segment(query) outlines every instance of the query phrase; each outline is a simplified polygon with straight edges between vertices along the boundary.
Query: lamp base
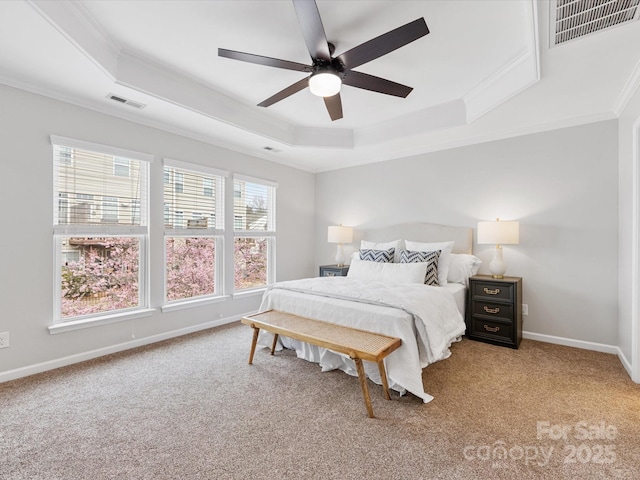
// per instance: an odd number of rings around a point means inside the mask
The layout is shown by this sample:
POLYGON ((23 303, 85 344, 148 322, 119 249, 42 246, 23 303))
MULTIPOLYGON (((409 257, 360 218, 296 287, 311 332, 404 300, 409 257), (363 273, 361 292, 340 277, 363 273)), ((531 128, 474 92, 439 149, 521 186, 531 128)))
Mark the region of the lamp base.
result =
POLYGON ((490 264, 490 271, 493 277, 491 278, 502 279, 506 270, 506 264, 503 259, 503 250, 500 245, 496 245, 495 254, 490 264))
POLYGON ((345 259, 343 249, 342 243, 338 243, 337 248, 337 252, 335 258, 336 263, 338 267, 340 267, 344 266, 345 259))

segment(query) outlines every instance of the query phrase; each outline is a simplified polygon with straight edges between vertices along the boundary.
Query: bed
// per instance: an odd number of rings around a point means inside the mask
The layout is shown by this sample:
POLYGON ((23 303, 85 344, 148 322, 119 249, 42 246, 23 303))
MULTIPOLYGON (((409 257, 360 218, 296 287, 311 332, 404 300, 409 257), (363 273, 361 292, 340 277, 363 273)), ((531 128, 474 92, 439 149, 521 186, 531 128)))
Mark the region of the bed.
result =
MULTIPOLYGON (((459 340, 465 330, 464 313, 466 294, 466 279, 477 271, 479 260, 472 255, 472 229, 464 227, 452 227, 429 224, 404 224, 361 232, 363 252, 371 250, 379 251, 390 245, 396 245, 393 255, 396 262, 382 263, 359 259, 360 251, 355 251, 348 277, 321 277, 279 282, 269 287, 263 297, 260 311, 278 310, 301 316, 401 338, 402 346, 385 359, 389 388, 403 394, 408 391, 427 403, 434 398, 425 391, 422 380, 422 369, 432 363, 448 358, 450 344, 459 340), (400 265, 398 251, 421 248, 428 242, 430 247, 437 242, 454 242, 447 263, 447 273, 442 267, 437 273, 436 281, 430 279, 431 285, 424 284, 429 276, 429 263, 418 260, 411 265, 400 265), (457 281, 446 281, 448 276, 457 281), (463 260, 464 267, 457 265, 463 260)), ((295 350, 298 357, 319 364, 323 371, 338 369, 355 376, 357 372, 353 361, 344 355, 288 338, 279 338, 276 349, 287 348, 295 350)), ((375 383, 382 384, 377 365, 365 363, 365 374, 375 383)), ((257 344, 270 348, 273 336, 267 332, 262 332, 257 344)))

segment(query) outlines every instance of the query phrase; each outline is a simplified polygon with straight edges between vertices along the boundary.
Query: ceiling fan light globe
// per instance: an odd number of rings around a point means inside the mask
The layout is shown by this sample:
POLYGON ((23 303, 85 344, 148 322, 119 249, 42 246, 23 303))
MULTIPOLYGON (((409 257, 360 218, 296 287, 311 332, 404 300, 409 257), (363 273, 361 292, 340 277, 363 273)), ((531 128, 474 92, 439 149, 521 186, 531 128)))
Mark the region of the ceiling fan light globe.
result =
POLYGON ((309 87, 312 94, 322 97, 330 97, 339 93, 341 88, 341 79, 337 74, 326 72, 322 72, 320 73, 316 73, 311 76, 309 80, 309 87))

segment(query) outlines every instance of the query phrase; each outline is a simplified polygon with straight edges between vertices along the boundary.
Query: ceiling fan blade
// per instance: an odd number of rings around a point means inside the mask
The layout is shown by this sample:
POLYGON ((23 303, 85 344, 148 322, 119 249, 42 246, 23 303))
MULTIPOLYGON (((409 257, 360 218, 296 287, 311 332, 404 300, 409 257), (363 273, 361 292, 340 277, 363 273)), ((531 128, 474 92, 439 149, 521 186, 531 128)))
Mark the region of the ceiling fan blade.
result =
POLYGON ((308 77, 307 77, 289 86, 272 96, 257 105, 263 107, 267 107, 272 105, 302 90, 308 86, 308 77))
POLYGON ((420 18, 386 33, 353 48, 337 57, 347 69, 352 69, 391 52, 416 40, 429 33, 429 31, 424 18, 420 18))
POLYGON ((343 78, 343 84, 380 93, 390 95, 401 97, 406 97, 414 88, 400 84, 395 82, 371 75, 355 71, 347 71, 343 78))
POLYGON ((273 67, 306 72, 311 72, 312 68, 311 66, 289 61, 252 54, 235 51, 219 48, 218 51, 219 56, 241 61, 273 67))
POLYGON ((293 0, 293 4, 297 15, 299 24, 310 55, 313 60, 318 59, 329 61, 331 58, 328 43, 316 2, 312 0, 293 0))
POLYGON ((341 101, 340 92, 335 95, 330 97, 324 97, 324 102, 328 112, 333 122, 334 121, 343 118, 342 105, 341 101))

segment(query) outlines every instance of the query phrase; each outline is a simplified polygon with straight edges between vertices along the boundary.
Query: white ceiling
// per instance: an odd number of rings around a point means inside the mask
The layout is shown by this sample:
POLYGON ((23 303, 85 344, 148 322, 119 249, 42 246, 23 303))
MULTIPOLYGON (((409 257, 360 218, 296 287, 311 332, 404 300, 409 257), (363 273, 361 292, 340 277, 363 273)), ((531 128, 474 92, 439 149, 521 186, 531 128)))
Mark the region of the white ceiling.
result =
POLYGON ((635 21, 555 47, 549 48, 549 10, 554 2, 527 0, 445 0, 413 1, 317 0, 327 39, 336 45, 337 54, 423 16, 431 33, 356 70, 414 87, 414 91, 404 99, 344 86, 341 95, 345 117, 332 123, 321 99, 304 90, 266 109, 255 105, 307 74, 230 60, 216 56, 218 47, 309 64, 309 57, 291 1, 166 1, 79 1, 0 1, 0 82, 309 171, 323 171, 547 129, 617 117, 640 82, 640 22, 635 21), (142 111, 105 98, 110 93, 147 105, 142 111))

